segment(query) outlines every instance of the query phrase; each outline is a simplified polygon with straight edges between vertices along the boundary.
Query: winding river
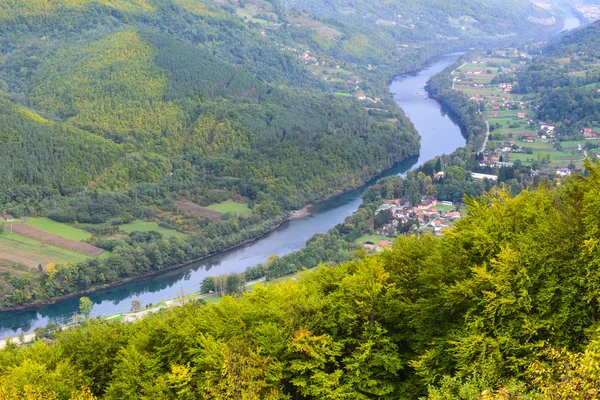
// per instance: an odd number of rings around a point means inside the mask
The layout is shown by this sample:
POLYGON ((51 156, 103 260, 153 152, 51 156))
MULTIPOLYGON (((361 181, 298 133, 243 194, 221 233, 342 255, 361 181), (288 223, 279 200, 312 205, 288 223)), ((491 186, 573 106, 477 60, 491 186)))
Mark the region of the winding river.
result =
MULTIPOLYGON (((361 203, 361 196, 366 186, 335 197, 312 208, 308 217, 287 222, 258 240, 246 245, 160 275, 92 293, 88 296, 95 303, 92 316, 112 314, 129 311, 132 300, 137 299, 144 305, 174 298, 182 292, 188 293, 197 291, 203 278, 209 275, 243 271, 248 267, 263 262, 272 254, 284 255, 301 249, 313 235, 327 231, 356 211, 361 203)), ((385 172, 382 176, 403 173, 438 155, 450 153, 466 143, 460 130, 442 110, 438 102, 429 98, 424 88, 427 81, 456 60, 460 54, 450 54, 440 58, 429 67, 416 73, 399 76, 390 84, 390 91, 398 104, 414 124, 421 136, 421 154, 385 172)), ((55 304, 32 310, 5 312, 0 314, 0 337, 15 336, 22 332, 28 333, 38 326, 43 326, 50 322, 67 323, 78 309, 78 298, 60 301, 55 304)))
MULTIPOLYGON (((301 249, 313 235, 327 231, 356 211, 361 203, 361 196, 367 185, 335 197, 312 208, 308 217, 286 222, 276 229, 254 242, 195 263, 173 270, 161 275, 96 292, 88 295, 95 304, 91 316, 115 314, 128 311, 132 300, 137 299, 144 305, 174 298, 182 292, 188 293, 197 291, 203 278, 210 275, 244 271, 248 267, 263 262, 272 254, 284 255, 301 249)), ((458 126, 443 111, 439 103, 429 97, 424 88, 428 80, 458 59, 459 53, 444 55, 428 67, 416 73, 398 76, 390 84, 389 88, 395 100, 415 126, 421 136, 421 154, 387 171, 379 177, 403 173, 438 155, 449 154, 466 143, 458 126)), ((0 313, 0 337, 15 336, 22 332, 28 333, 38 326, 44 326, 49 322, 68 323, 74 312, 78 312, 78 299, 68 299, 37 309, 0 313)), ((564 31, 579 27, 579 20, 574 17, 570 9, 565 9, 566 17, 564 31)))

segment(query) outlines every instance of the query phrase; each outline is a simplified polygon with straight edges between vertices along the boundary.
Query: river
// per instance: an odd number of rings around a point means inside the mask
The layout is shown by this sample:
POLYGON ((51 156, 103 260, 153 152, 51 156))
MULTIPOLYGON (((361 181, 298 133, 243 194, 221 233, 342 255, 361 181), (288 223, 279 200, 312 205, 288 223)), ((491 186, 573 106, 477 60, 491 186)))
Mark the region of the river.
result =
POLYGON ((564 23, 563 28, 560 32, 566 32, 580 27, 581 25, 581 21, 575 16, 571 7, 570 7, 565 6, 561 7, 561 11, 563 11, 565 15, 565 19, 564 23))

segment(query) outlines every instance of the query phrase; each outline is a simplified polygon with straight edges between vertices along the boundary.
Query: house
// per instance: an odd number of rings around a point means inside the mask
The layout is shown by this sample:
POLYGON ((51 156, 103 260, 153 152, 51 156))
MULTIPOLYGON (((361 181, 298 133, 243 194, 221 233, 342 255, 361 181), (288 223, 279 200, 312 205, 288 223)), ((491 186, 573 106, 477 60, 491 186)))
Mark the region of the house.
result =
POLYGON ((453 220, 460 219, 461 218, 461 214, 458 212, 450 212, 446 214, 446 218, 451 219, 449 220, 453 220))
POLYGON ((437 200, 433 197, 423 197, 420 204, 418 207, 420 210, 429 208, 434 206, 437 204, 437 200))
POLYGON ((498 111, 491 111, 490 114, 491 117, 497 117, 498 115, 498 111))
POLYGON ((572 171, 570 169, 566 168, 561 168, 556 171, 556 175, 563 177, 571 175, 572 171))
POLYGON ((520 112, 518 113, 517 114, 518 118, 520 119, 524 119, 525 117, 525 113, 520 112))
POLYGON ((500 162, 500 161, 495 164, 499 167, 513 167, 514 165, 514 163, 510 162, 500 162))
POLYGON ((473 173, 472 171, 471 175, 475 181, 481 181, 485 179, 496 181, 498 180, 498 176, 494 175, 483 174, 479 173, 473 173))
POLYGON ((366 100, 366 96, 365 95, 361 93, 362 94, 358 94, 357 96, 358 100, 366 100))
POLYGON ((390 241, 384 240, 380 240, 379 242, 379 246, 384 247, 384 248, 391 247, 393 243, 390 241))
POLYGON ((441 171, 439 172, 434 175, 434 179, 438 180, 444 178, 444 173, 445 172, 441 171))
POLYGON ((535 138, 531 135, 523 139, 523 142, 532 143, 536 142, 535 141, 535 138))
POLYGON ((380 247, 372 242, 369 241, 365 243, 364 242, 363 246, 366 250, 378 252, 379 251, 381 251, 381 247, 380 247))

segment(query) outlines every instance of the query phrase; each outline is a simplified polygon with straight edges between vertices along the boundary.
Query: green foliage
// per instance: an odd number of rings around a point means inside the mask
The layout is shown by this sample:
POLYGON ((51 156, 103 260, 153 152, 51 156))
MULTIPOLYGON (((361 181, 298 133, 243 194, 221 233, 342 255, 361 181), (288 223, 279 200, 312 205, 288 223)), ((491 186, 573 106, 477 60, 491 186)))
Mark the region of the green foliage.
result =
POLYGON ((86 318, 90 316, 89 315, 93 309, 94 305, 92 301, 87 297, 81 297, 79 303, 79 307, 80 313, 86 316, 86 318))
MULTIPOLYGON (((598 392, 597 311, 599 273, 598 269, 600 164, 588 165, 588 175, 575 177, 558 188, 539 187, 512 197, 502 188, 467 201, 466 217, 441 239, 428 236, 399 238, 390 251, 331 267, 325 266, 299 274, 297 280, 254 287, 252 292, 234 298, 225 296, 219 304, 189 303, 131 324, 91 321, 82 327, 59 333, 55 346, 34 345, 55 362, 47 367, 50 376, 62 377, 63 367, 79 377, 68 390, 90 387, 94 395, 110 398, 138 396, 169 398, 230 398, 238 395, 250 398, 367 398, 499 399, 511 392, 511 398, 544 398, 551 393, 558 398, 583 398, 577 394, 598 392)), ((8 348, 0 358, 0 386, 13 391, 23 390, 24 382, 13 375, 13 366, 38 362, 30 349, 8 348)), ((231 275, 219 280, 225 291, 237 292, 241 277, 231 275)), ((34 388, 46 389, 43 383, 33 382, 34 388)), ((61 382, 51 382, 49 388, 60 388, 61 382)))

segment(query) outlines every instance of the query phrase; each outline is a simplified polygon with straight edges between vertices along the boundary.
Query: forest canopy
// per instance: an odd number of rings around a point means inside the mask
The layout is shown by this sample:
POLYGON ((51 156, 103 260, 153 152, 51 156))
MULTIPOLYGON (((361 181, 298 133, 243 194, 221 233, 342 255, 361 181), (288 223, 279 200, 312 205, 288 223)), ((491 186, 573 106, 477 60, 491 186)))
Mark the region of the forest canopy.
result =
POLYGON ((48 398, 174 398, 361 398, 500 399, 511 393, 511 398, 584 398, 600 390, 600 377, 594 367, 598 361, 598 269, 600 164, 587 163, 587 177, 577 176, 555 189, 541 185, 513 197, 501 187, 483 196, 467 200, 467 217, 440 239, 427 235, 398 238, 392 249, 381 254, 301 273, 297 280, 254 287, 251 294, 224 298, 218 305, 195 302, 159 313, 130 324, 93 320, 83 326, 58 333, 54 345, 38 342, 30 347, 10 346, 0 353, 0 393, 6 397, 35 393, 48 398))

